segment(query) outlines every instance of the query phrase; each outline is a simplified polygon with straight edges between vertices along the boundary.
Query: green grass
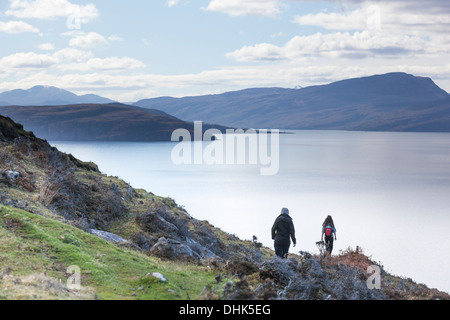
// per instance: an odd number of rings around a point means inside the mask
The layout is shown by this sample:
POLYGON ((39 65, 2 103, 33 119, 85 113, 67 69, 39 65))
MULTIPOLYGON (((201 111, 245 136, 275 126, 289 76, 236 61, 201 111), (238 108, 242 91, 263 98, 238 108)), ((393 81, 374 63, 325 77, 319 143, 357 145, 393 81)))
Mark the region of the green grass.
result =
POLYGON ((93 235, 86 233, 79 229, 55 220, 10 207, 0 206, 0 269, 3 273, 0 277, 0 298, 8 299, 41 297, 54 299, 83 298, 116 299, 160 299, 164 300, 181 299, 198 299, 200 293, 205 286, 215 282, 215 274, 204 267, 195 265, 163 261, 124 247, 119 247, 93 235), (66 273, 68 266, 77 265, 81 271, 81 287, 85 295, 76 292, 71 295, 59 295, 48 289, 53 280, 65 284, 71 275, 66 273), (145 276, 153 272, 161 272, 169 281, 165 283, 145 276), (36 293, 37 283, 46 280, 46 287, 36 293), (15 291, 14 286, 21 288, 15 291))

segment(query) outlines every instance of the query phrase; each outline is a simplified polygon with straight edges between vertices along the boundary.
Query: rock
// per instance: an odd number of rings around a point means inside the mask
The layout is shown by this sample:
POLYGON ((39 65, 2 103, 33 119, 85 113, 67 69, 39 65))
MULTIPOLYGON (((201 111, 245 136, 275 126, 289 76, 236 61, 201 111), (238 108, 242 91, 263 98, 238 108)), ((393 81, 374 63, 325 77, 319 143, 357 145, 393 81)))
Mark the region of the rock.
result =
POLYGON ((21 176, 21 173, 16 171, 8 170, 6 171, 5 172, 6 176, 12 180, 14 181, 21 176))
POLYGON ((193 250, 198 254, 200 255, 202 259, 218 259, 219 257, 210 250, 207 248, 203 246, 196 241, 188 237, 186 237, 186 241, 189 247, 193 250))
POLYGON ((117 243, 124 243, 128 242, 128 241, 117 235, 107 232, 99 230, 93 229, 89 229, 88 232, 95 235, 100 237, 106 240, 107 241, 117 243))
POLYGON ((201 260, 201 256, 195 252, 187 245, 175 240, 171 239, 166 239, 165 237, 161 237, 155 245, 151 249, 149 254, 159 257, 163 259, 173 260, 192 261, 197 262, 201 260))
POLYGON ((177 237, 178 229, 176 226, 165 219, 158 213, 153 211, 149 211, 149 212, 142 214, 136 218, 137 223, 143 227, 145 231, 152 233, 163 232, 168 235, 172 237, 177 237))
POLYGON ((145 276, 149 277, 153 277, 160 280, 162 282, 168 282, 168 281, 161 273, 155 272, 153 273, 149 273, 145 276))
POLYGON ((4 183, 10 186, 20 177, 21 177, 21 173, 16 171, 10 170, 4 170, 0 171, 0 183, 4 183))
POLYGON ((280 284, 285 286, 289 284, 290 280, 298 274, 297 270, 297 266, 294 260, 288 259, 282 259, 276 256, 261 264, 259 271, 261 279, 270 279, 280 284))

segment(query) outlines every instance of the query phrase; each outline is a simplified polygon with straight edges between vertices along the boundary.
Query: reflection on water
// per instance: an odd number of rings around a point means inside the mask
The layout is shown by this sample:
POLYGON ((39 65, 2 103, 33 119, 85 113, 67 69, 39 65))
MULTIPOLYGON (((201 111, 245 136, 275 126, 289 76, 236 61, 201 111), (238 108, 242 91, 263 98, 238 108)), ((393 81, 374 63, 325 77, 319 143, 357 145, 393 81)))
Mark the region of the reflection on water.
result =
POLYGON ((289 208, 295 224, 298 242, 296 250, 318 251, 314 243, 320 239, 321 223, 329 213, 333 216, 337 228, 338 240, 335 244, 335 252, 359 245, 376 261, 380 261, 390 272, 450 292, 450 244, 447 240, 447 227, 450 223, 450 134, 420 133, 387 133, 331 131, 295 131, 294 134, 280 135, 280 161, 278 175, 262 176, 258 165, 175 165, 171 160, 171 152, 176 143, 54 143, 60 150, 71 153, 82 160, 96 162, 101 170, 110 175, 119 176, 137 188, 143 188, 162 196, 169 196, 185 207, 192 216, 209 222, 226 231, 248 240, 254 235, 267 246, 272 246, 269 229, 282 207, 289 208))

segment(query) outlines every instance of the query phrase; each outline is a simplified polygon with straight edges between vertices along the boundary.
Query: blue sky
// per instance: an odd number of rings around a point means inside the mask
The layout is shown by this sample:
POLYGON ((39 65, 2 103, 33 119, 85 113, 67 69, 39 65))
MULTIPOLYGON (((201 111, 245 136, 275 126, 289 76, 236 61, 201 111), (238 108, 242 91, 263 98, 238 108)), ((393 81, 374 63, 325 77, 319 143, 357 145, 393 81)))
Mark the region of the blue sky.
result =
POLYGON ((124 1, 102 0, 2 0, 0 7, 0 91, 43 85, 57 86, 79 94, 94 93, 124 102, 159 96, 180 96, 218 93, 252 87, 291 87, 321 84, 348 78, 397 71, 430 77, 445 90, 450 91, 450 2, 437 0, 331 0, 325 1, 303 0, 160 0, 153 1, 135 0, 124 1))

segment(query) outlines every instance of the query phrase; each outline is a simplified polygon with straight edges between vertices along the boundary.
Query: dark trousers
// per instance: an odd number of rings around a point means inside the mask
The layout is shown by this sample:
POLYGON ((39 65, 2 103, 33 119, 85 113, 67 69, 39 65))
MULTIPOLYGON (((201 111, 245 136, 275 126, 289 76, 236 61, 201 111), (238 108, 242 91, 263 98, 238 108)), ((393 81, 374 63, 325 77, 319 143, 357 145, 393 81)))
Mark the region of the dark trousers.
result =
POLYGON ((334 240, 333 236, 325 236, 325 239, 326 249, 330 254, 331 255, 333 248, 333 244, 334 240))
POLYGON ((283 259, 287 258, 289 252, 290 244, 288 243, 279 243, 275 242, 274 246, 275 248, 275 252, 277 256, 283 259))

